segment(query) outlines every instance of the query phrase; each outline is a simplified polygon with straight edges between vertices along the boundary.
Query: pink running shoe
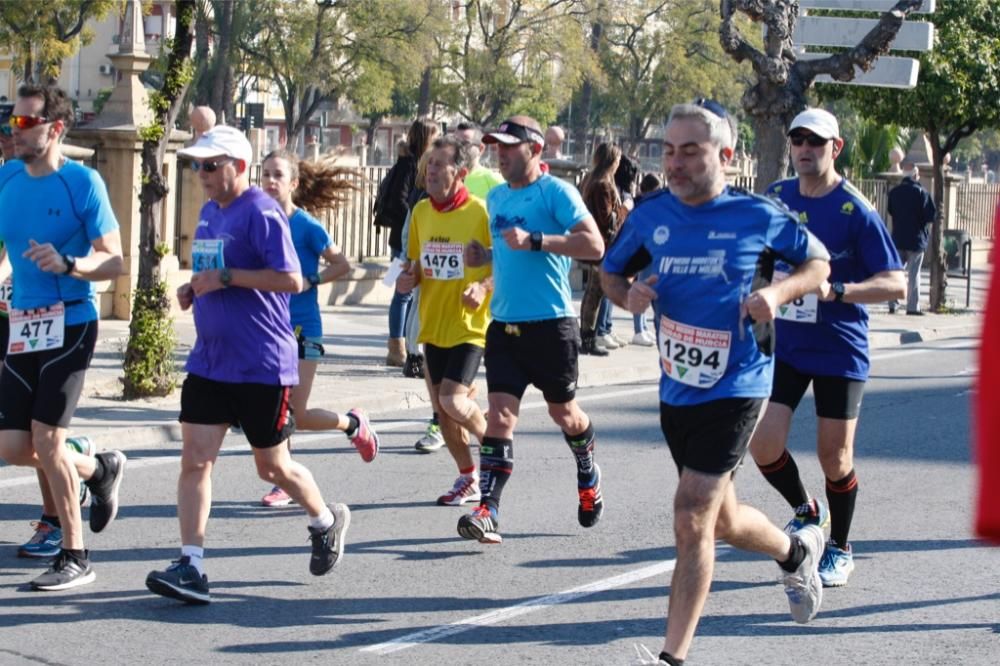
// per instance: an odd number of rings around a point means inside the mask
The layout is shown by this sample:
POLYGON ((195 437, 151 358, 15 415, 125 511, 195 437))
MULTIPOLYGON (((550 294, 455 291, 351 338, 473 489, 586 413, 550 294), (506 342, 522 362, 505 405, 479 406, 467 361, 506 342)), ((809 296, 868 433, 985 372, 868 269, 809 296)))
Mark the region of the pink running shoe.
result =
POLYGON ((478 478, 466 475, 460 475, 456 480, 452 489, 447 493, 437 499, 437 505, 459 506, 469 501, 479 502, 481 498, 478 478))
POLYGON ((295 502, 284 490, 277 486, 274 486, 261 500, 261 505, 268 507, 280 507, 287 506, 295 502))
POLYGON ((353 408, 348 411, 348 416, 353 416, 358 420, 359 425, 354 434, 350 438, 351 443, 355 446, 363 460, 370 463, 377 457, 379 449, 379 437, 375 430, 372 428, 368 418, 363 410, 359 408, 353 408))

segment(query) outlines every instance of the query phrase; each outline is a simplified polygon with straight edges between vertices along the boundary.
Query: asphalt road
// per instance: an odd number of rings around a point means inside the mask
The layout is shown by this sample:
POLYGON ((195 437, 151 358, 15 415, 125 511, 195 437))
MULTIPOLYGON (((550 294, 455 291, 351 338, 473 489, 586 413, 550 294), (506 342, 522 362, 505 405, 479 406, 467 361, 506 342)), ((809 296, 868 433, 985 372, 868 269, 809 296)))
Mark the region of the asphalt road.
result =
MULTIPOLYGON (((0 664, 323 662, 339 664, 628 664, 636 642, 659 652, 674 554, 670 505, 677 477, 659 431, 655 385, 634 383, 585 391, 581 398, 597 429, 607 511, 599 525, 587 531, 576 524, 575 476, 570 454, 536 394, 527 396, 515 445, 515 470, 505 492, 499 548, 461 540, 454 531, 463 509, 434 506, 433 499, 450 487, 456 471, 446 452, 422 456, 411 449, 426 416, 416 411, 382 415, 383 451, 374 464, 364 464, 341 435, 296 436, 296 456, 312 469, 329 499, 350 504, 353 516, 345 559, 325 578, 309 576, 306 521, 300 508, 266 509, 257 504, 266 486, 256 479, 250 455, 240 438, 230 437, 216 470, 206 563, 214 601, 208 607, 189 607, 149 594, 142 583, 148 570, 165 566, 178 552, 175 496, 178 449, 135 449, 122 442, 130 457, 119 518, 103 535, 87 535, 98 577, 94 584, 63 593, 31 593, 26 585, 45 565, 14 557, 14 546, 29 535, 29 521, 37 518, 37 490, 23 470, 0 468, 0 664)), ((963 339, 877 352, 862 412, 857 454, 860 494, 852 538, 858 566, 847 588, 828 591, 819 617, 806 627, 792 623, 773 562, 720 545, 713 586, 688 662, 707 664, 995 664, 1000 653, 1000 549, 988 549, 970 537, 974 469, 969 462, 969 393, 975 370, 973 341, 963 339)), ((807 397, 795 418, 792 447, 811 490, 822 493, 821 476, 814 454, 813 402, 807 397)), ((737 476, 738 494, 783 524, 791 513, 751 465, 737 476)))

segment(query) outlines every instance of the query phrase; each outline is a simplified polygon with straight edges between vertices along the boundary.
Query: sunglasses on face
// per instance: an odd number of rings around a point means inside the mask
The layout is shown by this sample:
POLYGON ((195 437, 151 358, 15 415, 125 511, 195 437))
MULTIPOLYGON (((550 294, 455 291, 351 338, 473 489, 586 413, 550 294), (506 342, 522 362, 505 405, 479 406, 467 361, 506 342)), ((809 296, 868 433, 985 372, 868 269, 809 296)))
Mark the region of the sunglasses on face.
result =
POLYGON ((805 143, 812 147, 820 147, 826 145, 830 140, 815 134, 810 133, 808 134, 793 134, 789 136, 791 142, 793 146, 800 147, 805 143))
POLYGON ((202 170, 207 173, 215 173, 219 168, 232 161, 232 158, 226 157, 208 161, 191 161, 190 166, 191 170, 196 173, 202 170))
POLYGON ((22 130, 27 130, 46 123, 50 122, 47 118, 43 117, 20 115, 11 115, 8 122, 9 122, 10 127, 22 130))

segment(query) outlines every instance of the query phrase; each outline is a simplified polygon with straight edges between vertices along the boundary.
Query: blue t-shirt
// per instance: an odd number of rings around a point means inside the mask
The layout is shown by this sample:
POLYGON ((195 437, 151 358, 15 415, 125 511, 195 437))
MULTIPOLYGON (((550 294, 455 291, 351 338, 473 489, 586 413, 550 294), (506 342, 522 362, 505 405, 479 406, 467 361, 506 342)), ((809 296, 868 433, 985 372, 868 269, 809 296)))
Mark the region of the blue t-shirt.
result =
MULTIPOLYGON (((830 282, 858 283, 882 271, 902 270, 902 264, 889 234, 877 211, 861 192, 844 179, 833 191, 818 199, 800 195, 797 178, 771 184, 766 193, 781 199, 828 249, 831 255, 830 282)), ((865 305, 833 302, 820 302, 815 323, 777 320, 776 358, 805 374, 841 377, 863 381, 867 379, 869 370, 868 347, 868 314, 865 305)))
POLYGON ((92 250, 92 242, 117 229, 118 223, 112 210, 104 182, 96 171, 69 160, 53 173, 40 177, 32 177, 18 159, 4 165, 0 183, 0 237, 4 239, 12 266, 13 282, 17 285, 12 304, 16 309, 30 309, 50 306, 60 301, 66 303, 65 322, 69 326, 98 319, 95 283, 68 276, 44 272, 31 260, 21 255, 30 247, 29 239, 41 244, 51 243, 59 253, 80 257, 89 255, 92 250))
POLYGON ((644 197, 630 214, 602 264, 607 273, 630 275, 649 265, 659 278, 655 285, 657 297, 653 302, 661 361, 660 401, 673 406, 693 405, 726 398, 766 398, 771 392, 773 361, 758 348, 749 318, 741 318, 740 308, 758 274, 759 265, 773 262, 775 254, 796 266, 808 259, 826 256, 821 244, 790 214, 773 201, 729 187, 715 199, 698 206, 688 206, 667 191, 644 197))
MULTIPOLYGON (((310 276, 318 273, 320 256, 332 243, 326 230, 313 216, 301 209, 297 209, 289 219, 292 241, 304 276, 310 276)), ((317 288, 313 287, 304 292, 291 295, 290 304, 291 324, 293 328, 301 326, 301 334, 307 337, 319 337, 323 336, 317 288)))
POLYGON ((501 235, 504 230, 517 225, 529 232, 539 231, 547 235, 566 235, 570 229, 591 216, 577 190, 566 182, 547 174, 525 187, 514 189, 505 183, 490 189, 487 201, 493 247, 493 273, 495 286, 491 304, 492 318, 504 322, 538 321, 575 316, 569 279, 571 259, 564 255, 526 250, 511 250, 501 235))
MULTIPOLYGON (((298 346, 290 325, 289 294, 232 286, 207 293, 194 299, 194 316, 197 338, 186 364, 189 373, 221 382, 292 386, 298 383, 298 346)), ((254 185, 224 208, 209 200, 201 210, 194 240, 203 247, 193 259, 206 270, 223 268, 257 270, 267 269, 287 273, 301 273, 284 212, 275 200, 254 185)))

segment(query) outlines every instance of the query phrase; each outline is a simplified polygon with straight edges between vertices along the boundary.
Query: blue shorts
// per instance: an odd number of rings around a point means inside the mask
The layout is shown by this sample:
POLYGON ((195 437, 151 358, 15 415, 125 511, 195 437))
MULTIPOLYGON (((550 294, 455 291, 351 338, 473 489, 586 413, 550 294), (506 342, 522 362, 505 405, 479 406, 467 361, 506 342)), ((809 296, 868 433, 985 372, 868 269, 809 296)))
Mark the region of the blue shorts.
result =
POLYGON ((322 337, 308 337, 300 335, 297 339, 298 343, 298 358, 301 360, 318 361, 325 353, 325 349, 321 343, 322 337))

